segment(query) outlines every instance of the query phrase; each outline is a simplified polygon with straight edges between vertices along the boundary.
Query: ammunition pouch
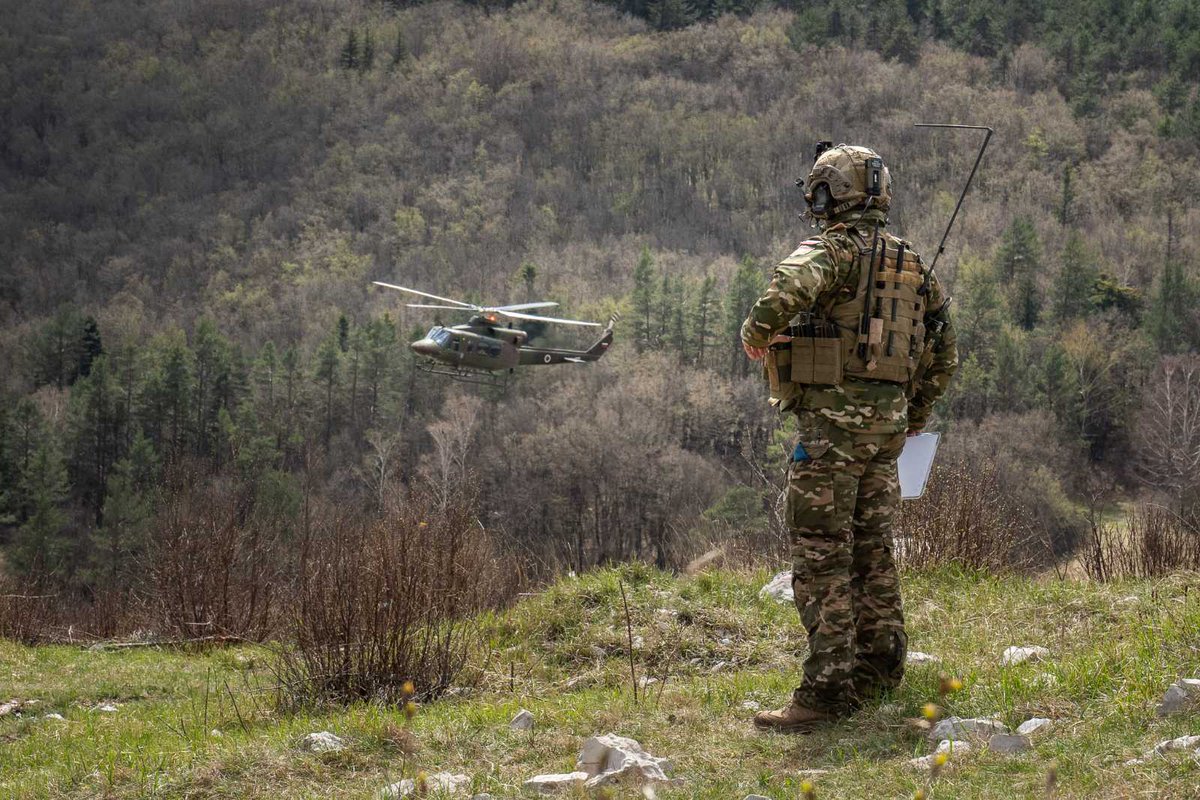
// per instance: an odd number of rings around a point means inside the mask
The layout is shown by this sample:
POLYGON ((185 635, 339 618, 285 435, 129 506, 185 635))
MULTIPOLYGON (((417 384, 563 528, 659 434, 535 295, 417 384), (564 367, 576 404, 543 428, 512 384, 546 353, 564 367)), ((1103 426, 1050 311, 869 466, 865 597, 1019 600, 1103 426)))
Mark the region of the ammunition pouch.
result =
POLYGON ((910 391, 933 360, 934 337, 926 335, 925 314, 930 275, 918 256, 902 241, 882 232, 873 250, 856 231, 851 234, 859 246, 857 291, 847 300, 830 293, 788 330, 792 340, 771 346, 765 365, 773 398, 787 398, 803 385, 839 385, 846 376, 909 385, 910 391))

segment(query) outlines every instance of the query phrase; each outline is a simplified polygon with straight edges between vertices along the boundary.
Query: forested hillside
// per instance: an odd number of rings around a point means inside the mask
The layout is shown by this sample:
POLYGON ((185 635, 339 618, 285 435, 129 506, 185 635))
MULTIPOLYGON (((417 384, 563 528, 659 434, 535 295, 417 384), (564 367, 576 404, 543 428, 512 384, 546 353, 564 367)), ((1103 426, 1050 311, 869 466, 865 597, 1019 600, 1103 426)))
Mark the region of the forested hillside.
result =
MULTIPOLYGON (((1187 0, 1057 4, 939 0, 853 5, 690 4, 679 0, 610 5, 570 0, 502 6, 456 3, 48 0, 8 8, 0 54, 0 572, 93 593, 135 591, 168 528, 171 500, 191 491, 196 508, 230 507, 229 530, 300 526, 314 497, 343 508, 381 509, 416 489, 437 509, 461 502, 533 571, 638 556, 670 567, 713 541, 776 542, 777 422, 735 333, 774 264, 810 232, 794 180, 806 174, 815 139, 862 143, 880 150, 896 181, 891 226, 931 258, 979 144, 973 135, 913 128, 920 121, 989 124, 997 131, 938 272, 951 288, 964 365, 935 422, 953 433, 945 464, 987 485, 1014 510, 994 523, 1009 538, 1048 533, 1055 558, 1079 541, 1089 513, 1150 494, 1181 510, 1195 502, 1200 431, 1200 205, 1200 19, 1187 0), (380 279, 486 303, 558 300, 565 315, 597 319, 622 310, 612 354, 597 365, 528 370, 502 390, 470 389, 416 372, 406 344, 435 320, 370 285, 380 279)), ((537 336, 577 342, 567 330, 533 331, 537 336)))

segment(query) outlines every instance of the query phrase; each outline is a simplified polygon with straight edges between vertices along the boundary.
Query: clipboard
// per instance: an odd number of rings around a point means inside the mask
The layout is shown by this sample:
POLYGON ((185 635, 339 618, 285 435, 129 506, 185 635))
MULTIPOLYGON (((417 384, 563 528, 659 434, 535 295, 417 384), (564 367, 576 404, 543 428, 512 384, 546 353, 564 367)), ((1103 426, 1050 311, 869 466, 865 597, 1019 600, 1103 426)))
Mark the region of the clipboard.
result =
POLYGON ((905 445, 897 461, 898 475, 902 500, 913 500, 921 498, 925 492, 929 477, 940 439, 940 433, 933 432, 920 434, 906 438, 905 445))

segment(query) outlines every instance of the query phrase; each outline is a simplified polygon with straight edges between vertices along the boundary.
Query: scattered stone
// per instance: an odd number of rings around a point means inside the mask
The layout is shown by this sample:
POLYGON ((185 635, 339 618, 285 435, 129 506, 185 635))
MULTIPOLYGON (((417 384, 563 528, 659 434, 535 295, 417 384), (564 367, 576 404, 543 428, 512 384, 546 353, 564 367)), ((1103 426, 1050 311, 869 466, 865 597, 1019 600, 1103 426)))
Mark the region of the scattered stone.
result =
POLYGON ((759 597, 763 599, 772 599, 780 603, 794 603, 794 593, 792 587, 793 572, 789 570, 777 574, 766 584, 760 589, 759 597))
POLYGON ((756 711, 761 710, 761 705, 757 701, 751 700, 746 700, 741 703, 741 709, 748 711, 756 711))
POLYGON ((644 648, 644 640, 643 636, 639 635, 632 636, 633 649, 640 649, 644 648))
POLYGON ((585 772, 589 777, 585 785, 589 788, 630 780, 638 783, 663 782, 670 780, 664 771, 670 767, 668 759, 655 757, 645 752, 637 741, 611 734, 588 738, 581 749, 576 769, 585 772))
POLYGON ((1021 753, 1030 749, 1031 743, 1027 736, 997 733, 991 736, 988 742, 988 749, 993 752, 1009 755, 1021 753))
POLYGON ((996 720, 984 718, 961 718, 952 716, 937 722, 933 727, 928 736, 930 741, 945 741, 960 742, 970 739, 985 739, 997 734, 1008 734, 1010 730, 1006 726, 996 720))
POLYGON ((936 656, 917 651, 909 651, 906 656, 906 663, 909 665, 921 665, 941 663, 941 658, 936 656))
POLYGON ((771 799, 761 795, 755 794, 751 794, 746 796, 743 800, 769 800, 771 799))
POLYGON ((1026 662, 1039 661, 1050 656, 1050 652, 1047 648, 1034 645, 1028 646, 1011 646, 1005 649, 1002 658, 1002 664, 1006 666, 1010 666, 1026 662))
POLYGON ((1195 749, 1200 746, 1200 736, 1194 735, 1180 737, 1170 740, 1165 740, 1157 744, 1153 749, 1147 753, 1148 757, 1155 755, 1161 756, 1169 752, 1195 749))
POLYGON ((510 729, 515 730, 530 730, 534 727, 535 721, 534 715, 529 710, 521 709, 514 717, 509 724, 510 729))
POLYGON ((803 770, 799 770, 796 774, 801 777, 808 778, 818 777, 823 775, 828 774, 829 770, 825 769, 807 769, 803 770))
POLYGON ((103 703, 93 708, 93 711, 101 713, 115 713, 119 711, 118 706, 112 703, 103 703))
POLYGON ((1053 726, 1053 720, 1046 718, 1033 717, 1019 725, 1016 731, 1017 735, 1030 736, 1040 731, 1046 730, 1053 726))
POLYGON ((973 749, 971 743, 964 741, 942 740, 932 754, 923 757, 915 758, 907 762, 910 767, 921 770, 930 770, 934 765, 938 755, 946 753, 952 758, 956 755, 961 755, 969 752, 973 749))
POLYGON ((14 699, 0 704, 0 717, 18 713, 22 705, 21 701, 14 699))
POLYGON ((327 730, 306 734, 300 742, 300 749, 314 753, 337 752, 345 749, 345 742, 340 738, 327 730))
POLYGON ((1114 602, 1119 605, 1128 605, 1140 603, 1140 598, 1135 595, 1127 595, 1129 596, 1121 597, 1114 602))
MULTIPOLYGON (((452 796, 461 796, 466 794, 470 783, 470 777, 462 774, 455 774, 442 772, 429 775, 425 777, 425 788, 430 792, 436 792, 452 796)), ((396 800, 415 794, 417 790, 416 781, 412 779, 405 779, 384 788, 381 793, 381 797, 391 800, 396 800)))
POLYGON ((472 796, 470 800, 494 800, 494 796, 489 793, 481 793, 472 796))
POLYGON ((710 673, 716 673, 724 670, 729 666, 729 662, 723 660, 719 660, 709 669, 710 673))
POLYGON ((45 714, 43 718, 47 720, 61 721, 65 721, 65 717, 58 713, 52 712, 52 713, 45 714))
POLYGON ((607 653, 605 649, 598 645, 594 644, 590 647, 590 651, 593 656, 598 659, 602 659, 606 657, 607 653))
POLYGON ((542 794, 552 794, 567 789, 581 787, 590 777, 587 772, 577 771, 570 773, 537 775, 523 782, 523 788, 542 794))
POLYGON ((215 738, 223 738, 223 733, 218 729, 213 728, 210 732, 210 737, 215 738))
POLYGON ((565 682, 564 687, 567 690, 571 690, 582 684, 587 679, 586 676, 576 676, 569 679, 565 682))
POLYGON ((733 640, 728 637, 724 637, 719 640, 719 644, 727 647, 733 645, 733 640))
POLYGON ((665 618, 669 618, 673 619, 677 617, 677 612, 671 609, 667 608, 660 608, 656 610, 656 614, 665 618))
POLYGON ((1156 710, 1157 716, 1164 717, 1190 710, 1200 703, 1200 680, 1194 679, 1181 679, 1168 688, 1156 710))
POLYGON ((659 679, 657 678, 645 676, 641 676, 638 680, 639 688, 644 689, 655 684, 659 683, 659 679))

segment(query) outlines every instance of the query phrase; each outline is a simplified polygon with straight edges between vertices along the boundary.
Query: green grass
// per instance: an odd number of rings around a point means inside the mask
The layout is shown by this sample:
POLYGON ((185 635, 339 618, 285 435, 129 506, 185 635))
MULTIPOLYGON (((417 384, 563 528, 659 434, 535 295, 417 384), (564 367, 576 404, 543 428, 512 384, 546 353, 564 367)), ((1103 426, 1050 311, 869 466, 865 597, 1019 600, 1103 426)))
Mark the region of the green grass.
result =
MULTIPOLYGON (((804 646, 793 607, 757 599, 768 574, 711 573, 682 579, 637 566, 626 566, 561 581, 502 614, 483 619, 483 643, 455 695, 424 706, 410 723, 399 710, 366 704, 288 716, 273 710, 267 652, 252 648, 186 653, 145 649, 116 652, 0 643, 0 699, 37 700, 36 713, 0 718, 0 798, 374 798, 384 785, 424 770, 466 772, 477 790, 512 796, 531 774, 571 770, 583 737, 608 732, 634 737, 655 755, 668 756, 685 785, 658 790, 659 798, 741 798, 752 791, 779 799, 798 797, 803 770, 818 769, 818 798, 908 798, 925 780, 904 763, 929 748, 910 721, 937 693, 939 666, 911 667, 902 689, 867 711, 809 737, 757 734, 743 703, 778 706, 793 687, 804 646), (629 595, 638 674, 659 679, 633 704, 620 589, 623 582, 629 595), (350 744, 341 754, 312 755, 296 749, 300 736, 329 729, 350 744), (534 732, 510 732, 506 722, 523 706, 537 715, 534 732), (93 711, 104 700, 120 704, 116 714, 93 711), (42 718, 51 710, 65 715, 65 723, 42 718)), ((933 785, 933 797, 963 799, 1043 797, 1046 771, 1056 764, 1059 798, 1200 797, 1200 767, 1185 754, 1131 768, 1122 765, 1163 739, 1200 732, 1200 715, 1157 719, 1152 708, 1170 682, 1200 670, 1200 602, 1195 575, 1163 582, 1111 585, 988 577, 943 571, 904 577, 911 648, 943 657, 942 671, 961 677, 966 687, 946 700, 947 714, 999 717, 1012 727, 1034 714, 1057 719, 1056 729, 1035 739, 1033 752, 1010 758, 981 752, 959 755, 933 785), (1000 655, 1009 644, 1041 644, 1053 652, 1047 662, 1001 668, 1000 655)), ((638 797, 636 789, 622 788, 613 797, 638 797)))

